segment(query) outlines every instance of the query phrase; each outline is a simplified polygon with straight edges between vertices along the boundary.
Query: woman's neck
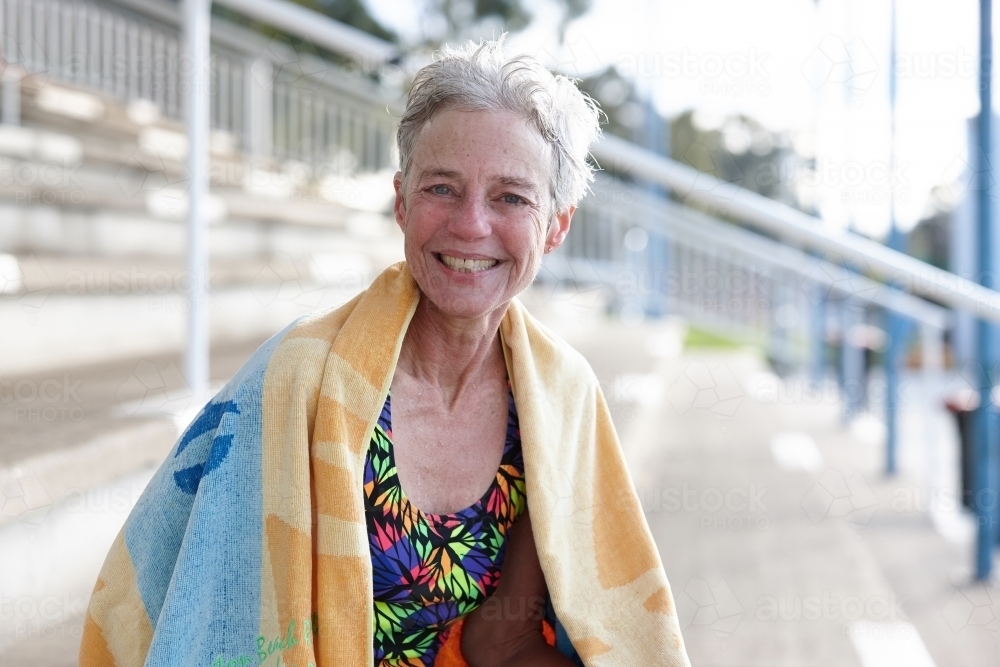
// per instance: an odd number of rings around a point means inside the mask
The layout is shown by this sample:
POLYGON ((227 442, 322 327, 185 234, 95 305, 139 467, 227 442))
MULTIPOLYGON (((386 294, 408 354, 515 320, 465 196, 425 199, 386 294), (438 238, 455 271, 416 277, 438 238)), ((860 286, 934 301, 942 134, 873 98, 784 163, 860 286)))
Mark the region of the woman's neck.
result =
POLYGON ((437 387, 446 405, 453 406, 465 390, 496 374, 506 375, 505 364, 498 331, 506 306, 474 320, 462 320, 449 317, 436 308, 428 299, 421 297, 402 344, 397 370, 421 384, 437 387))

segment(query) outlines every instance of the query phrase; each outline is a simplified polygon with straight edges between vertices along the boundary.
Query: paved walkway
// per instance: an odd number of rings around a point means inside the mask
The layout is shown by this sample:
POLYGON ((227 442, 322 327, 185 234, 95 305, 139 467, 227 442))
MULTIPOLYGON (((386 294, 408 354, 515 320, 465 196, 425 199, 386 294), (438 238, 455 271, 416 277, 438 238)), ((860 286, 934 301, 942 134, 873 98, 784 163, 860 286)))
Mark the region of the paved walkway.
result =
MULTIPOLYGON (((926 508, 929 496, 947 496, 947 481, 905 472, 890 482, 881 476, 877 424, 862 422, 853 429, 842 428, 834 392, 810 393, 793 381, 779 383, 753 351, 680 350, 681 330, 674 324, 627 326, 598 317, 583 293, 572 302, 545 302, 544 317, 588 357, 604 387, 645 511, 671 581, 692 663, 699 667, 932 667, 988 667, 1000 665, 1000 590, 969 581, 970 544, 962 538, 961 520, 945 540, 926 508)), ((82 521, 102 520, 101 540, 110 541, 131 505, 104 506, 99 503, 120 489, 131 499, 152 470, 147 466, 71 498, 77 505, 55 503, 26 543, 22 524, 0 527, 0 561, 15 544, 24 552, 20 567, 33 568, 34 577, 62 570, 70 574, 20 598, 55 603, 62 615, 46 621, 37 611, 31 621, 37 635, 8 647, 0 656, 4 666, 60 667, 74 664, 82 610, 106 546, 98 544, 91 559, 70 549, 82 521)), ((904 420, 905 464, 923 433, 936 429, 940 438, 953 437, 948 423, 909 413, 904 420)), ((0 631, 15 631, 20 620, 10 617, 11 595, 0 601, 0 631)))
POLYGON ((678 356, 670 326, 630 328, 606 323, 576 341, 603 381, 646 514, 671 581, 692 663, 699 667, 847 667, 986 667, 1000 665, 1000 588, 970 581, 971 547, 961 518, 947 512, 954 488, 939 486, 949 475, 920 468, 927 434, 954 443, 953 425, 940 413, 918 414, 913 404, 902 419, 904 472, 890 480, 881 475, 882 445, 877 422, 862 420, 850 429, 843 428, 835 391, 814 391, 794 380, 779 382, 754 351, 690 350, 678 356), (954 540, 944 539, 927 509, 932 497, 940 503, 936 516, 954 540))

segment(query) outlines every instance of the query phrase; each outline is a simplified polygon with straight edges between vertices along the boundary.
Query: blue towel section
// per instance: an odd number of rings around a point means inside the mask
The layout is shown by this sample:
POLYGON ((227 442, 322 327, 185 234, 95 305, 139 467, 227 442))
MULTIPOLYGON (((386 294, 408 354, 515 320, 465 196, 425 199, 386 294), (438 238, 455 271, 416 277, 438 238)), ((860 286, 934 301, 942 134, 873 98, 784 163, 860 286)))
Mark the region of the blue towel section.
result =
POLYGON ((233 438, 233 434, 218 434, 219 424, 228 413, 240 414, 239 408, 235 400, 219 400, 217 396, 213 401, 207 404, 191 425, 187 429, 176 448, 175 457, 180 456, 191 443, 203 438, 209 438, 211 442, 207 460, 182 469, 174 473, 175 482, 182 491, 192 495, 196 493, 202 477, 218 467, 225 459, 231 446, 233 438))
POLYGON ((264 344, 225 388, 206 406, 181 437, 174 452, 156 474, 125 525, 125 539, 135 569, 139 591, 155 630, 145 667, 209 667, 221 657, 224 664, 256 665, 259 629, 262 532, 262 447, 261 400, 268 361, 287 329, 264 344))
POLYGON ((583 662, 575 650, 565 629, 556 616, 554 608, 550 599, 546 603, 545 616, 546 620, 553 626, 556 638, 556 648, 565 656, 569 658, 579 667, 584 667, 583 662))
POLYGON ((214 401, 207 404, 186 430, 178 444, 174 456, 179 456, 190 443, 206 433, 215 432, 223 416, 228 412, 240 413, 235 401, 229 400, 219 400, 218 395, 214 401))

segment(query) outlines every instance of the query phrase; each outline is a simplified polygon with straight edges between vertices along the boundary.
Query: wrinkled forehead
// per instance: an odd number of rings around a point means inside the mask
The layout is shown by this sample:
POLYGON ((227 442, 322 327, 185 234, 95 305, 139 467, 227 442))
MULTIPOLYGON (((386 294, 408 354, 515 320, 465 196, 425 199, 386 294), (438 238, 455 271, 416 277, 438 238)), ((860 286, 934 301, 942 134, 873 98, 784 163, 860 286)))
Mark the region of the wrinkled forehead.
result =
POLYGON ((408 179, 422 179, 428 176, 442 175, 521 184, 531 183, 539 190, 552 190, 553 149, 529 119, 513 112, 447 109, 436 114, 421 127, 414 144, 408 179))

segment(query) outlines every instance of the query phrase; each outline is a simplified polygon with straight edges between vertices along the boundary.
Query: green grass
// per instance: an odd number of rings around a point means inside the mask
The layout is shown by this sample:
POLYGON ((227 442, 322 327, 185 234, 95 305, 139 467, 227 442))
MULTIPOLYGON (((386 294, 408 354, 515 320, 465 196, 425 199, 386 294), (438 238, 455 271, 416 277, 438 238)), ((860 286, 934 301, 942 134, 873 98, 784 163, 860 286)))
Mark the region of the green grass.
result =
POLYGON ((711 348, 736 349, 744 346, 744 343, 695 327, 689 327, 687 331, 684 343, 685 349, 694 348, 711 348))

